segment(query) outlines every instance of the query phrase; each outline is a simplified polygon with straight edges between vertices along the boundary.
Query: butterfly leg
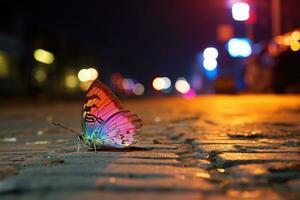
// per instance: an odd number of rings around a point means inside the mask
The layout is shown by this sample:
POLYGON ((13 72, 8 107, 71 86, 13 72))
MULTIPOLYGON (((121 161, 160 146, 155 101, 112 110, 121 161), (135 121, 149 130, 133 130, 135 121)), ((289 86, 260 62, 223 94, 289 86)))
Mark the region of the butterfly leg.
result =
POLYGON ((94 142, 93 145, 95 152, 97 152, 96 146, 94 142))
POLYGON ((79 136, 78 139, 77 152, 81 151, 80 150, 80 148, 81 140, 79 136))
POLYGON ((80 150, 80 143, 78 141, 77 152, 81 151, 80 150))

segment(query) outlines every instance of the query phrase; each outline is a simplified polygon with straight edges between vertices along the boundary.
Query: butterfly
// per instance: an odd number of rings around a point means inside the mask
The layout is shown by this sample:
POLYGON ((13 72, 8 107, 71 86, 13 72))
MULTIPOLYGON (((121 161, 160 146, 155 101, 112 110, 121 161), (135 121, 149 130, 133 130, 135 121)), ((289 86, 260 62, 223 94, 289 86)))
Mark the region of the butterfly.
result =
POLYGON ((92 83, 87 91, 85 101, 83 106, 82 115, 82 134, 78 136, 85 146, 94 148, 96 152, 96 147, 105 147, 124 148, 128 147, 136 142, 136 135, 140 132, 142 125, 141 119, 137 115, 132 113, 128 110, 124 109, 119 100, 113 93, 110 89, 101 82, 97 80, 92 83))

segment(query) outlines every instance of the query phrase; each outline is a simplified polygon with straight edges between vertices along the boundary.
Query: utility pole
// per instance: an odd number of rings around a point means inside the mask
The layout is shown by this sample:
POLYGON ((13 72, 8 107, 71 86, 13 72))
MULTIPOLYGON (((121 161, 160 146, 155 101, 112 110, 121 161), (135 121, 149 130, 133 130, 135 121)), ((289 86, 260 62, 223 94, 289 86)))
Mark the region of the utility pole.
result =
POLYGON ((272 32, 272 36, 274 37, 281 34, 281 0, 271 0, 271 16, 272 32))

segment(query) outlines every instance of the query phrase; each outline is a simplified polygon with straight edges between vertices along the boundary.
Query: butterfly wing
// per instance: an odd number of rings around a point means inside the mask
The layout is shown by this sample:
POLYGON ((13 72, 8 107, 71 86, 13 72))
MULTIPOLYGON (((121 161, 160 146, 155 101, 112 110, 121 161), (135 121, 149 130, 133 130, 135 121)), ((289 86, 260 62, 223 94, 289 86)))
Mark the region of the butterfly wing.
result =
POLYGON ((115 147, 119 148, 128 146, 134 143, 134 137, 136 133, 140 130, 141 126, 141 121, 136 114, 132 114, 130 111, 124 110, 120 103, 118 99, 104 84, 99 81, 94 81, 90 87, 87 92, 86 99, 83 107, 82 118, 83 137, 83 141, 86 145, 91 146, 91 142, 96 143, 97 146, 108 146, 115 147))
POLYGON ((83 137, 87 138, 91 137, 95 131, 97 129, 111 116, 115 113, 123 109, 118 99, 104 84, 99 81, 94 81, 89 88, 87 92, 85 102, 83 108, 82 115, 82 119, 83 137))
POLYGON ((135 136, 140 130, 142 126, 141 119, 139 119, 137 115, 130 112, 130 111, 126 110, 122 110, 114 114, 106 121, 105 122, 101 128, 101 132, 103 133, 104 145, 106 146, 110 146, 118 148, 127 147, 135 143, 135 136))

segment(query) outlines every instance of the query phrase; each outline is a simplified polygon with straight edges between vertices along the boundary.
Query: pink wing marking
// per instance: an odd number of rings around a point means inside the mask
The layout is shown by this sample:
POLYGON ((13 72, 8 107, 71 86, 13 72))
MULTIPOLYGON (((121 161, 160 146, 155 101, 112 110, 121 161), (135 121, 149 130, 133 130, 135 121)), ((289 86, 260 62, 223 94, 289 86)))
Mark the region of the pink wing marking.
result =
POLYGON ((124 110, 117 113, 106 121, 101 131, 107 138, 107 139, 103 141, 106 141, 106 145, 114 146, 117 147, 121 147, 128 146, 134 143, 134 137, 136 133, 140 131, 142 124, 141 125, 141 120, 138 118, 136 114, 133 114, 128 111, 124 110))
POLYGON ((117 98, 104 84, 99 81, 94 81, 88 90, 87 93, 85 102, 82 115, 83 120, 83 132, 89 135, 90 133, 104 121, 110 117, 110 116, 119 111, 122 110, 122 106, 117 98))

